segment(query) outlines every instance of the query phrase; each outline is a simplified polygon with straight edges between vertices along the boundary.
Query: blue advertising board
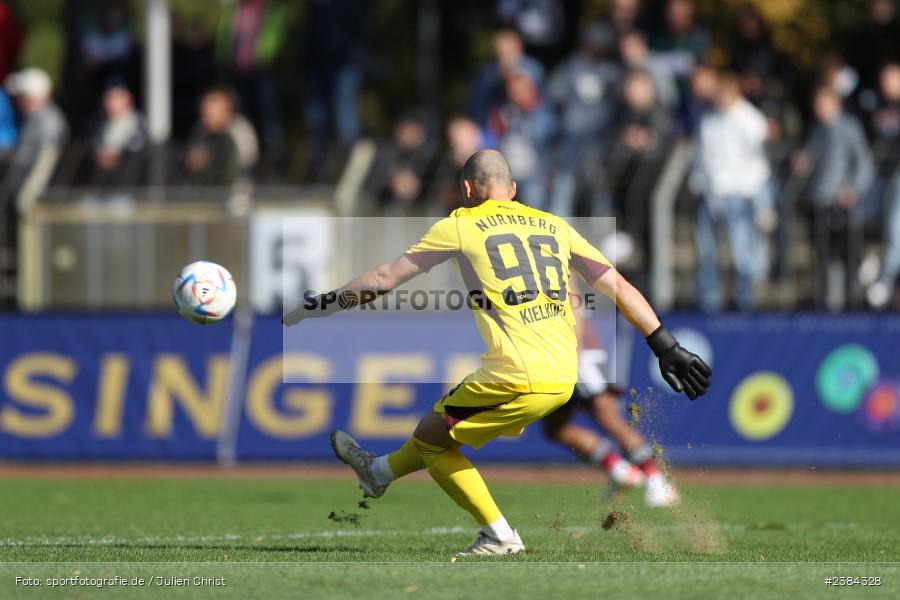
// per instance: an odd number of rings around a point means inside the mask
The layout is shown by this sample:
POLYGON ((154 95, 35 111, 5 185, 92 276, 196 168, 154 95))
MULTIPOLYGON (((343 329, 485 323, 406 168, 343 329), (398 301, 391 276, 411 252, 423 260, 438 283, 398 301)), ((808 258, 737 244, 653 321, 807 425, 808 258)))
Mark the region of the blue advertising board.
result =
POLYGON ((231 324, 201 328, 172 315, 109 316, 89 315, 26 316, 8 315, 0 316, 0 373, 3 385, 0 395, 0 455, 4 458, 38 459, 99 458, 210 459, 213 455, 219 426, 218 414, 224 395, 231 335, 231 324))
POLYGON ((656 361, 645 344, 635 344, 630 383, 658 421, 649 425, 666 445, 667 454, 675 463, 722 464, 744 463, 830 465, 900 465, 900 316, 879 314, 853 315, 786 314, 751 316, 720 316, 672 315, 665 321, 683 345, 709 358, 714 374, 710 394, 693 402, 670 393, 659 378, 656 361))
MULTIPOLYGON (((213 460, 226 431, 236 431, 234 446, 239 460, 287 460, 332 459, 327 437, 333 428, 345 428, 377 453, 395 448, 448 386, 472 369, 483 346, 468 314, 452 316, 388 315, 364 325, 354 318, 312 321, 301 325, 302 335, 284 340, 278 318, 257 317, 252 324, 248 361, 238 364, 229 362, 234 328, 230 320, 208 328, 189 324, 176 315, 7 315, 0 317, 0 458, 30 460, 213 460), (239 368, 244 384, 238 399, 230 394, 230 367, 239 368), (235 415, 234 428, 227 425, 230 413, 235 415)), ((694 403, 669 392, 656 373, 655 361, 643 343, 626 344, 631 373, 625 402, 637 405, 638 425, 663 446, 675 464, 900 465, 900 318, 892 315, 796 315, 726 316, 671 315, 665 321, 686 346, 709 358, 715 372, 711 392, 694 403)), ((545 441, 537 424, 516 438, 498 440, 473 454, 478 460, 573 461, 569 452, 545 441)))

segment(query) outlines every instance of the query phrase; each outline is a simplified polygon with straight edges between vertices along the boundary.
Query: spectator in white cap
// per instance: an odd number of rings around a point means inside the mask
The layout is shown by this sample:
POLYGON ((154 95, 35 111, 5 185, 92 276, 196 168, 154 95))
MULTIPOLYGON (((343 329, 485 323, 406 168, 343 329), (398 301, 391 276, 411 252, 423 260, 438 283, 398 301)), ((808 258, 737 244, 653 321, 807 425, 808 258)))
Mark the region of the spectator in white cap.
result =
MULTIPOLYGON (((27 68, 9 76, 6 81, 6 87, 10 95, 14 96, 24 119, 18 140, 7 171, 0 185, 0 205, 3 209, 3 226, 0 230, 0 277, 4 291, 15 288, 18 216, 29 211, 50 180, 68 135, 68 128, 62 112, 52 101, 52 81, 46 72, 37 68, 27 68)), ((9 298, 7 292, 0 295, 9 298)))
POLYGON ((38 68, 31 67, 10 75, 6 83, 7 91, 14 96, 24 118, 18 142, 2 187, 6 201, 14 197, 19 209, 24 210, 37 198, 50 178, 68 134, 68 129, 64 116, 52 99, 52 81, 46 72, 38 68))

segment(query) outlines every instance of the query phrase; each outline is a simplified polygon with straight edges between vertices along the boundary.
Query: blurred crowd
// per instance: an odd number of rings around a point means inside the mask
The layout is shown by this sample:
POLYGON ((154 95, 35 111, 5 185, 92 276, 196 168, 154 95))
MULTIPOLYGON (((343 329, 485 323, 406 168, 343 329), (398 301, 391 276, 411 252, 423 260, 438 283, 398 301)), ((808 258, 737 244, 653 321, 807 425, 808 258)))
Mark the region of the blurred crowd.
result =
MULTIPOLYGON (((751 3, 738 13, 724 63, 712 67, 710 34, 697 19, 693 0, 668 0, 661 4, 662 19, 650 19, 641 0, 610 0, 604 18, 582 24, 575 50, 548 61, 539 40, 532 39, 520 20, 506 19, 493 34, 493 59, 473 75, 466 110, 447 120, 445 152, 434 155, 424 122, 413 113, 401 114, 371 183, 382 208, 401 212, 437 202, 444 211, 460 203, 454 174, 472 149, 495 146, 506 154, 517 177, 520 200, 565 216, 616 216, 620 268, 637 255, 637 278, 647 271, 653 243, 650 234, 651 194, 674 144, 690 142, 693 158, 683 187, 691 208, 696 249, 696 302, 702 310, 755 309, 765 282, 792 273, 794 257, 789 243, 797 226, 803 227, 813 249, 811 305, 819 308, 884 307, 892 301, 900 266, 900 147, 900 31, 895 0, 871 0, 867 17, 857 25, 846 45, 823 57, 813 82, 803 87, 786 56, 777 49, 764 17, 751 3), (883 252, 872 251, 866 242, 883 241, 883 252)), ((548 30, 555 22, 554 2, 499 2, 500 9, 515 4, 530 8, 529 24, 542 20, 548 30)))
MULTIPOLYGON (((489 147, 503 151, 510 161, 523 202, 566 216, 615 216, 620 234, 620 263, 646 273, 653 246, 651 197, 674 147, 689 144, 692 156, 680 196, 689 213, 696 250, 696 301, 703 310, 755 309, 768 282, 791 273, 797 258, 789 245, 797 229, 806 233, 812 249, 813 305, 834 308, 891 305, 900 271, 900 28, 896 0, 870 0, 856 25, 820 60, 812 80, 804 79, 777 45, 765 17, 751 2, 736 12, 725 47, 715 45, 692 0, 607 0, 600 15, 585 18, 563 0, 499 0, 485 5, 479 27, 490 32, 490 59, 467 70, 464 99, 451 106, 392 106, 390 133, 380 141, 365 187, 373 214, 442 214, 460 205, 457 172, 472 151, 489 147)), ((293 153, 285 88, 298 82, 303 88, 300 135, 309 149, 310 173, 325 169, 335 149, 342 158, 366 134, 360 104, 372 51, 367 45, 365 0, 309 0, 305 15, 302 64, 296 77, 286 77, 278 62, 294 34, 284 1, 237 0, 222 3, 215 31, 196 19, 173 15, 173 137, 181 142, 172 169, 185 184, 230 185, 242 179, 260 181, 263 161, 270 182, 293 153)), ((75 20, 59 94, 46 72, 19 63, 18 54, 24 36, 6 0, 0 0, 0 155, 7 239, 15 239, 14 212, 51 178, 61 152, 72 140, 89 149, 76 171, 84 184, 101 187, 149 182, 153 150, 139 108, 141 93, 140 53, 124 3, 112 2, 75 20)))

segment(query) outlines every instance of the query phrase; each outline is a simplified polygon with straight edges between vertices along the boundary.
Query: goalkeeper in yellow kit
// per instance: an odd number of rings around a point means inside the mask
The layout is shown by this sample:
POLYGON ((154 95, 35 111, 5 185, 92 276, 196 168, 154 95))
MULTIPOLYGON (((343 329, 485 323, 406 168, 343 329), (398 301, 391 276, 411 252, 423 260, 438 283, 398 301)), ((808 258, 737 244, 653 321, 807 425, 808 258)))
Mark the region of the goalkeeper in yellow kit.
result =
POLYGON ((712 372, 702 359, 679 346, 641 294, 619 275, 609 262, 562 218, 520 204, 514 200, 516 189, 507 161, 499 152, 487 150, 471 155, 460 174, 464 206, 433 225, 420 241, 398 258, 360 276, 335 291, 312 298, 284 317, 284 325, 292 326, 303 319, 322 317, 370 300, 445 261, 454 260, 470 295, 474 318, 488 350, 482 356, 482 366, 441 399, 419 423, 412 437, 395 452, 377 457, 362 449, 346 432, 334 431, 331 442, 337 456, 356 471, 362 491, 368 497, 380 497, 392 480, 425 468, 441 488, 482 526, 476 542, 462 554, 512 554, 524 550, 524 544, 497 507, 478 471, 460 451, 462 443, 478 448, 498 436, 513 436, 569 401, 578 376, 574 317, 566 297, 571 267, 593 287, 614 301, 625 316, 645 337, 658 358, 664 378, 677 391, 683 391, 692 399, 706 392, 712 372))

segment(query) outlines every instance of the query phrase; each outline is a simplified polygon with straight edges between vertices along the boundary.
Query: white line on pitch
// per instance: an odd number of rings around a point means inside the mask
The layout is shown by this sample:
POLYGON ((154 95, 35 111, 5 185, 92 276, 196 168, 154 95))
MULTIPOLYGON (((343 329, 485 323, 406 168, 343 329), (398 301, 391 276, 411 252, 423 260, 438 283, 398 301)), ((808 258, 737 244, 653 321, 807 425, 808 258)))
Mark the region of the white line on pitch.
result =
POLYGON ((308 532, 299 532, 280 534, 262 534, 258 535, 244 534, 235 534, 188 536, 179 535, 170 537, 150 536, 134 538, 125 538, 112 536, 103 538, 81 537, 28 537, 20 539, 9 538, 0 540, 0 547, 29 546, 49 546, 70 544, 77 545, 101 545, 163 543, 179 544, 184 543, 252 541, 259 539, 270 540, 317 538, 372 537, 410 535, 446 535, 470 532, 472 528, 464 528, 460 526, 452 527, 435 527, 422 530, 368 530, 364 529, 348 530, 328 530, 308 532))
MULTIPOLYGON (((357 529, 312 531, 276 534, 232 534, 187 536, 181 535, 165 537, 159 536, 147 536, 135 538, 125 538, 112 536, 103 538, 81 537, 27 537, 19 539, 12 538, 0 539, 0 547, 74 545, 110 545, 169 544, 284 540, 383 537, 410 535, 451 535, 471 533, 473 529, 457 525, 452 527, 434 527, 421 530, 379 530, 357 529)), ((832 529, 855 529, 861 526, 857 523, 827 523, 823 524, 797 523, 773 524, 773 528, 798 529, 813 529, 818 527, 832 529)), ((752 523, 718 523, 711 521, 697 523, 696 526, 717 528, 727 531, 741 531, 755 529, 752 523)), ((569 526, 558 528, 534 526, 526 528, 530 531, 558 531, 570 533, 586 533, 597 532, 599 528, 592 526, 569 526)), ((676 531, 686 529, 690 526, 683 524, 647 524, 649 528, 658 531, 676 531)))

